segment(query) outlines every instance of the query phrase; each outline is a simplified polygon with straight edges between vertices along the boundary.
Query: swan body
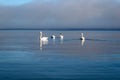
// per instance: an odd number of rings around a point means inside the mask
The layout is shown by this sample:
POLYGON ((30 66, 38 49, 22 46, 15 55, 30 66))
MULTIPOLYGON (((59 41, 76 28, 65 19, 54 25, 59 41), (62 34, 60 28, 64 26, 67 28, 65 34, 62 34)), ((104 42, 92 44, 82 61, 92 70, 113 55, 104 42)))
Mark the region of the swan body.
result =
POLYGON ((59 36, 61 40, 62 39, 64 38, 64 37, 61 32, 59 36))
POLYGON ((81 45, 84 46, 85 40, 81 40, 81 45))
POLYGON ((81 38, 79 39, 84 40, 85 40, 85 38, 82 32, 81 34, 81 38))
POLYGON ((54 35, 52 35, 51 38, 54 39, 57 37, 54 35))
POLYGON ((43 41, 48 41, 48 37, 42 37, 42 32, 40 32, 40 40, 43 41))
POLYGON ((40 40, 45 41, 49 40, 48 39, 48 37, 43 37, 41 38, 40 39, 40 40))

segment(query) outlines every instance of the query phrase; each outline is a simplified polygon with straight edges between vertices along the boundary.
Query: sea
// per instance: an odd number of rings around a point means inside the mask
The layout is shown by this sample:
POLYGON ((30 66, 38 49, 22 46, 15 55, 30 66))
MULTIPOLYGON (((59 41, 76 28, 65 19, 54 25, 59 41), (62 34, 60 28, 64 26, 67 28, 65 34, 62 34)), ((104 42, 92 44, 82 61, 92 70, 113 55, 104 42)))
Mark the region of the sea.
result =
POLYGON ((0 30, 0 80, 120 80, 120 30, 0 30), (44 36, 48 37, 48 41, 40 41, 40 31, 42 31, 43 35, 44 36), (64 35, 64 39, 62 41, 59 37, 59 33, 61 33, 64 35), (81 34, 82 33, 84 33, 85 40, 80 40, 81 34), (51 35, 55 35, 57 39, 51 39, 51 35))

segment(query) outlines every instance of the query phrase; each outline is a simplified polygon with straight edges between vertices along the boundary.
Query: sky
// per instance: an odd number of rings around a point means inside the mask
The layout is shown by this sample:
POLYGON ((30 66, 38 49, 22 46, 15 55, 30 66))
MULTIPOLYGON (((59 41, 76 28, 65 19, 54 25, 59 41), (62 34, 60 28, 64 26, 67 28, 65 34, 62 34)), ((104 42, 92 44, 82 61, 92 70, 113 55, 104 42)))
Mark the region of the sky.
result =
POLYGON ((4 28, 8 29, 6 28, 120 28, 120 0, 0 0, 0 29, 4 28))

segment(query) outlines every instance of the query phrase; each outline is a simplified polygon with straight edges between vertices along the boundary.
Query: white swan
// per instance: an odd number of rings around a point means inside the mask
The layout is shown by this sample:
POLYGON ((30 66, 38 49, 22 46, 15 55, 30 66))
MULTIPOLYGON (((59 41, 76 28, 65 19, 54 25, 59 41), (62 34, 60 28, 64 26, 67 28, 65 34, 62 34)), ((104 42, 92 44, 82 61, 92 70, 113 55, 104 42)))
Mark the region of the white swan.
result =
POLYGON ((62 39, 64 38, 64 37, 61 32, 59 36, 61 40, 62 39))
POLYGON ((85 36, 84 38, 83 33, 81 33, 81 38, 79 39, 84 40, 85 40, 85 36))
POLYGON ((42 37, 42 32, 40 32, 40 40, 43 41, 48 41, 48 37, 42 37))
POLYGON ((54 39, 57 37, 54 35, 52 35, 51 38, 54 39))

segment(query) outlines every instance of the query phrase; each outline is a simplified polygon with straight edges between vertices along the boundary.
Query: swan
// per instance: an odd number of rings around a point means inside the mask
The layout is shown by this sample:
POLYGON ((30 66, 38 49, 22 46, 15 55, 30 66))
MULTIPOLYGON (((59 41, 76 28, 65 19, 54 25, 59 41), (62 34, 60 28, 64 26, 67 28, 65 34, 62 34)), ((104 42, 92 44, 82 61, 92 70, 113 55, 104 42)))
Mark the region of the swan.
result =
POLYGON ((51 38, 54 39, 57 37, 54 35, 52 35, 51 38))
POLYGON ((62 39, 64 38, 64 37, 61 32, 59 36, 61 40, 62 39))
POLYGON ((85 40, 85 36, 84 38, 83 33, 81 33, 81 38, 79 39, 84 40, 85 40))
POLYGON ((48 37, 42 37, 42 32, 40 32, 40 40, 43 41, 48 41, 48 37))

